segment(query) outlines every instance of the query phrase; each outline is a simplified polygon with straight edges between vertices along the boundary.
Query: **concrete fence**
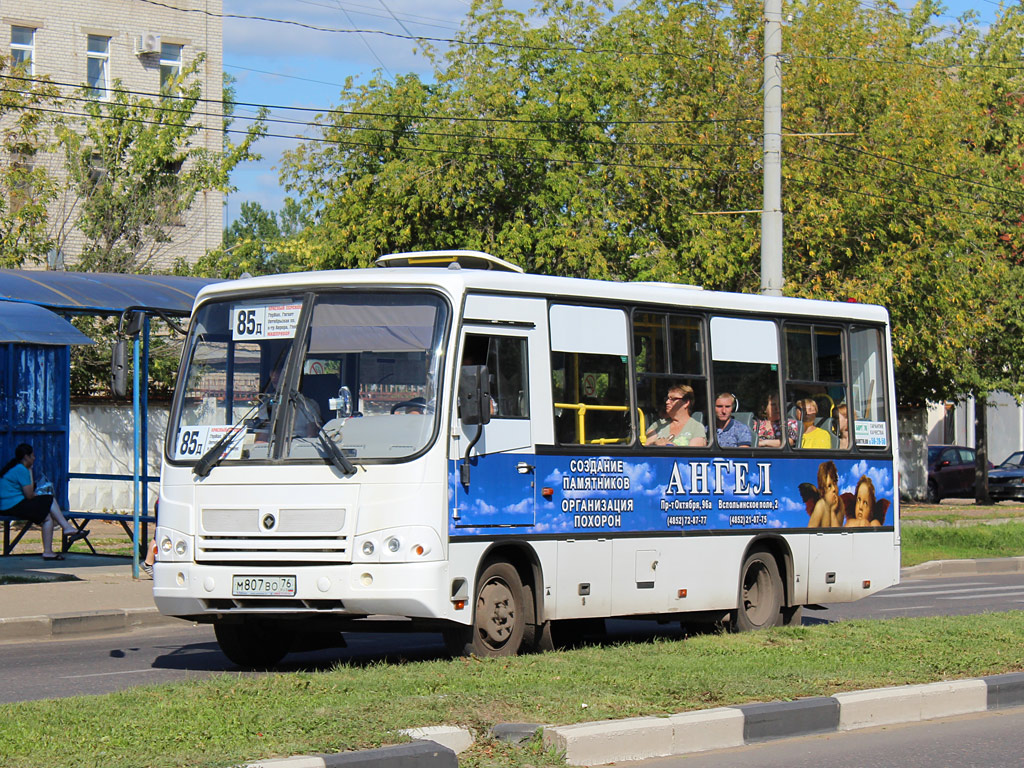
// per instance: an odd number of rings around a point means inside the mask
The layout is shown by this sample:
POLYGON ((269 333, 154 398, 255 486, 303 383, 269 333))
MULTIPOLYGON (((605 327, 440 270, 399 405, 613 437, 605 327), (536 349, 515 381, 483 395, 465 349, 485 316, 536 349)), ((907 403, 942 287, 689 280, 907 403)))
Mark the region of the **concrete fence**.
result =
MULTIPOLYGON (((134 458, 134 419, 131 405, 73 405, 70 412, 69 451, 69 472, 132 475, 134 458)), ((76 511, 118 511, 131 512, 134 506, 132 480, 124 481, 72 479, 69 484, 69 507, 76 511)), ((150 404, 148 418, 148 450, 149 476, 159 476, 163 443, 168 421, 169 406, 161 404, 150 404)), ((154 482, 150 487, 149 508, 152 512, 157 486, 154 482)))

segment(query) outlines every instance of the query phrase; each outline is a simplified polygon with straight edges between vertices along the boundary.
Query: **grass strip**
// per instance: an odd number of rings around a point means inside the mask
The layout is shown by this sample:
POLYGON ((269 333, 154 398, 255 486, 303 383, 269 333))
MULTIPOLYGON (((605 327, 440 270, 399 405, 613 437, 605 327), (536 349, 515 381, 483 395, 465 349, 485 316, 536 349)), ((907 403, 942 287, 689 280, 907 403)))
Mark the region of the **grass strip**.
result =
MULTIPOLYGON (((983 615, 845 622, 733 635, 701 635, 688 638, 590 646, 574 650, 502 659, 461 659, 341 666, 329 671, 244 676, 227 673, 206 680, 135 688, 114 694, 0 705, 0 753, 5 768, 227 766, 274 756, 368 748, 401 741, 396 729, 437 724, 461 724, 481 734, 498 722, 566 723, 669 713, 756 701, 782 700, 851 690, 985 675, 1024 669, 1018 642, 1024 631, 1024 611, 983 615)), ((515 751, 484 738, 459 760, 465 766, 558 765, 558 758, 534 745, 515 751)))
POLYGON ((933 560, 1024 556, 1024 523, 1013 522, 997 525, 983 525, 947 527, 908 526, 901 528, 901 547, 902 565, 906 567, 933 560))

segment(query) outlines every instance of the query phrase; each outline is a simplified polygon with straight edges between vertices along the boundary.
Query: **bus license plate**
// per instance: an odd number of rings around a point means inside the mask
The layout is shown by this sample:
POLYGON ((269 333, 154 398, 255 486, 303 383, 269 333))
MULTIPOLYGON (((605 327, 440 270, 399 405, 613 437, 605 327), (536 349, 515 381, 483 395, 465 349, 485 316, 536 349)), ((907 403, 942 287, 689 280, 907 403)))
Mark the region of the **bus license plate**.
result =
POLYGON ((296 593, 296 576, 260 576, 234 575, 232 581, 232 596, 282 597, 293 597, 296 593))

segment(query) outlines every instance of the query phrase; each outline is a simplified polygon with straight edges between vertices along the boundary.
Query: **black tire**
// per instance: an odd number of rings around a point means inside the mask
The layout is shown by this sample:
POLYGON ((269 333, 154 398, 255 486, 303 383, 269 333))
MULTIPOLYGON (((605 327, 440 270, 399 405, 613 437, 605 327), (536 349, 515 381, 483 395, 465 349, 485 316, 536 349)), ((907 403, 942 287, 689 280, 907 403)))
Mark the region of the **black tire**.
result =
POLYGON ((928 481, 927 488, 927 502, 933 504, 939 504, 942 498, 937 485, 934 481, 928 481))
POLYGON ((741 569, 737 610, 731 624, 732 631, 752 631, 777 626, 782 622, 782 610, 783 588, 777 565, 773 556, 766 551, 755 551, 748 555, 741 569))
POLYGON ((274 666, 290 651, 294 633, 274 623, 251 619, 235 623, 220 620, 214 622, 215 636, 222 651, 228 659, 241 668, 248 670, 264 670, 274 666))
POLYGON ((802 622, 803 606, 801 605, 782 608, 782 624, 785 626, 801 626, 802 622))
MULTIPOLYGON (((482 658, 512 656, 518 653, 522 645, 529 612, 525 604, 525 591, 517 569, 507 562, 495 562, 488 565, 479 576, 476 584, 473 623, 463 635, 466 639, 463 651, 464 655, 475 655, 482 658)), ((449 644, 449 650, 453 650, 453 644, 449 644)), ((446 643, 450 639, 446 633, 446 643)))

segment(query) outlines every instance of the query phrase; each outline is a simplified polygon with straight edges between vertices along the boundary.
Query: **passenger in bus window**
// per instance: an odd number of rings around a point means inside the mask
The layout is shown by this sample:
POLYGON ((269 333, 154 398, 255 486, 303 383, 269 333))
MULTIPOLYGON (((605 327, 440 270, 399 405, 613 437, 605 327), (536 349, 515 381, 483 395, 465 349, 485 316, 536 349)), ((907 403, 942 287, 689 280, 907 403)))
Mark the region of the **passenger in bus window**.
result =
POLYGON ((838 473, 834 462, 830 461, 820 463, 817 474, 817 498, 811 511, 808 527, 839 527, 843 525, 845 515, 843 511, 838 489, 838 473))
POLYGON ((849 436, 849 425, 847 404, 841 403, 836 407, 837 423, 837 432, 839 439, 839 449, 844 450, 848 449, 850 445, 849 436))
POLYGON ((797 402, 798 416, 802 422, 802 429, 799 447, 803 449, 831 449, 831 437, 829 431, 816 426, 816 418, 818 414, 818 404, 813 398, 805 398, 797 402))
POLYGON ((646 430, 647 446, 679 446, 702 447, 707 445, 706 432, 702 424, 692 418, 694 399, 694 389, 687 385, 675 385, 670 388, 665 399, 665 417, 657 420, 646 430))
POLYGON ((754 421, 754 430, 757 436, 757 447, 782 447, 782 435, 781 414, 777 394, 771 392, 765 397, 757 417, 754 421))
POLYGON ((729 392, 723 392, 716 397, 715 404, 716 428, 718 445, 723 448, 750 447, 752 442, 752 437, 749 427, 732 417, 737 405, 737 397, 729 392))

